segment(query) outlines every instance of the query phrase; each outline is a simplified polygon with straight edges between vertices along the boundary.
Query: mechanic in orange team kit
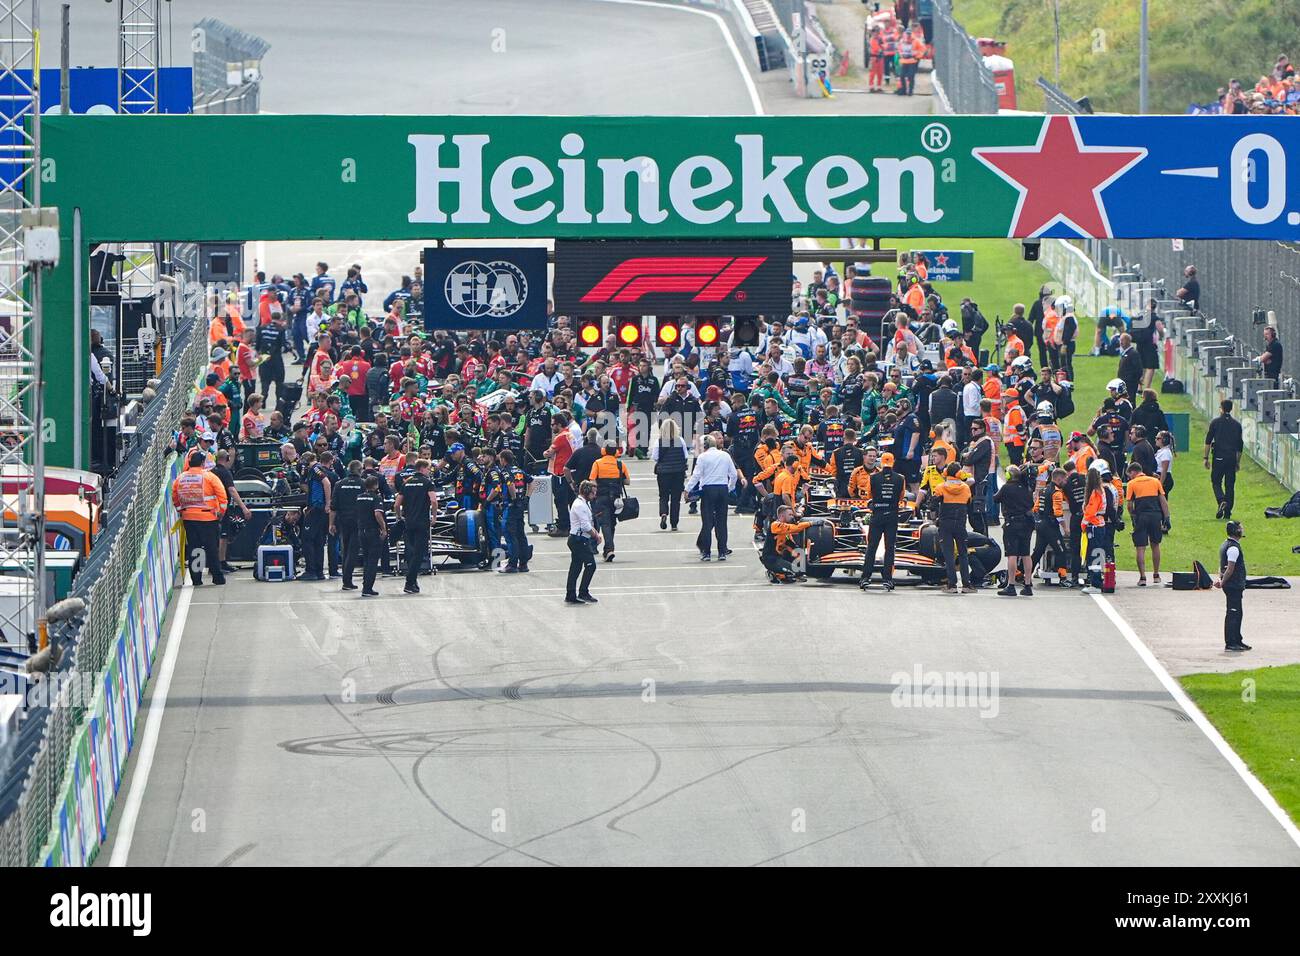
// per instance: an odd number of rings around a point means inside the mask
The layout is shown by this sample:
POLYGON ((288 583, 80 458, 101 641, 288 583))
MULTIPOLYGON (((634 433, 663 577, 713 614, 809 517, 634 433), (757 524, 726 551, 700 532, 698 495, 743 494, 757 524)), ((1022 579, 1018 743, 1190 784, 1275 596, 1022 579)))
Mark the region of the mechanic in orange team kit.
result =
POLYGON ((826 524, 826 518, 817 518, 795 522, 793 508, 785 503, 778 507, 775 518, 765 529, 764 541, 760 561, 767 571, 770 582, 780 584, 793 583, 804 578, 805 574, 794 567, 793 562, 797 555, 794 536, 806 531, 815 524, 826 524))
POLYGON ((1136 552, 1136 561, 1139 573, 1138 587, 1147 586, 1146 567, 1146 552, 1149 545, 1152 553, 1153 571, 1153 582, 1160 585, 1161 540, 1171 527, 1169 508, 1163 486, 1158 478, 1144 474, 1141 463, 1131 462, 1128 467, 1128 481, 1125 494, 1128 511, 1133 523, 1132 536, 1136 552))
POLYGON ((934 491, 940 502, 939 531, 938 543, 944 559, 947 581, 943 594, 956 595, 959 568, 963 595, 978 590, 971 580, 967 541, 967 524, 973 492, 968 481, 962 479, 962 470, 960 464, 954 462, 947 466, 944 482, 934 491))

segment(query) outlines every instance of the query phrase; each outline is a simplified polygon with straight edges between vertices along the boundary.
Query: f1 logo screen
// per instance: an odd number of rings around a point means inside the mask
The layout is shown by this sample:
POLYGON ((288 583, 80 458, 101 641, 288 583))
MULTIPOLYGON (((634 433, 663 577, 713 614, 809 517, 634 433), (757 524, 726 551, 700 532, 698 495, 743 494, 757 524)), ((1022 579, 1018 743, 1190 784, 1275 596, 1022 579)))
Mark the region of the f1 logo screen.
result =
POLYGON ((785 312, 789 310, 792 254, 789 241, 624 241, 594 242, 557 240, 554 296, 557 312, 574 315, 604 315, 635 311, 645 314, 747 314, 785 312))

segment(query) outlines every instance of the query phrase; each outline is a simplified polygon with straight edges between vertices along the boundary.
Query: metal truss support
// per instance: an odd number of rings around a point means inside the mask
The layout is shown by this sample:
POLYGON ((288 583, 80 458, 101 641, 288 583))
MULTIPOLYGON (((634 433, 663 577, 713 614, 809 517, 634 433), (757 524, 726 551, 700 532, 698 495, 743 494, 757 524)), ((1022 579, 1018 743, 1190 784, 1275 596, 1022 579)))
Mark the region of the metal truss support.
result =
POLYGON ((158 75, 161 45, 160 36, 161 0, 119 0, 119 111, 124 113, 149 114, 158 113, 158 75))
POLYGON ((39 32, 37 0, 0 0, 0 97, 6 105, 0 120, 0 560, 11 572, 0 583, 0 666, 16 664, 35 650, 36 621, 41 615, 37 572, 38 552, 43 545, 43 521, 33 519, 44 496, 37 494, 37 483, 43 483, 43 474, 35 474, 43 458, 38 449, 42 439, 37 398, 41 373, 36 352, 33 271, 28 267, 24 246, 24 213, 39 204, 39 32))
MULTIPOLYGON (((158 114, 159 70, 161 55, 161 0, 118 0, 119 14, 119 112, 135 114, 158 114)), ((138 300, 154 294, 157 285, 159 256, 154 243, 131 243, 120 246, 119 252, 123 255, 120 287, 123 301, 138 300)), ((119 380, 129 395, 138 395, 146 379, 152 376, 154 369, 153 354, 143 354, 135 342, 123 342, 123 367, 118 370, 119 380)))

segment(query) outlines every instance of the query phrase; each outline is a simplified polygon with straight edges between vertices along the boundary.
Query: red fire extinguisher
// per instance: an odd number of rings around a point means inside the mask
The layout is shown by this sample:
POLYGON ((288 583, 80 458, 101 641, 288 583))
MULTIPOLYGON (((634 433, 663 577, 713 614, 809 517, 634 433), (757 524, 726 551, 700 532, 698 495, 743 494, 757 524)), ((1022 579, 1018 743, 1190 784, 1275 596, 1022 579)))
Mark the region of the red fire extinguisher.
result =
POLYGON ((1116 568, 1113 560, 1108 560, 1105 562, 1102 580, 1102 592, 1108 594, 1116 593, 1116 568))

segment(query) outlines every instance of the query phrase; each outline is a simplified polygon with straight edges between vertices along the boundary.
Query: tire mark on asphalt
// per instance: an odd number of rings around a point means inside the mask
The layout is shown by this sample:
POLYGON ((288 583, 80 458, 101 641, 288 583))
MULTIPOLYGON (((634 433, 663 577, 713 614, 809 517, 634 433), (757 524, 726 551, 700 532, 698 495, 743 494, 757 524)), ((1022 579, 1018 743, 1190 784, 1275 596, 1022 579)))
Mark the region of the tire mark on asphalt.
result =
POLYGON ((370 857, 360 864, 361 867, 368 867, 373 866, 383 857, 402 841, 398 838, 392 840, 386 844, 370 857))
POLYGON ((624 819, 660 803, 681 792, 722 774, 726 773, 743 764, 761 757, 804 746, 832 736, 840 732, 843 728, 842 720, 837 719, 836 725, 826 732, 798 741, 761 751, 739 759, 725 766, 669 790, 652 800, 621 815, 606 823, 606 828, 631 835, 636 835, 618 827, 618 823, 624 819))
MULTIPOLYGON (((526 839, 515 845, 507 845, 478 833, 448 814, 431 795, 426 793, 426 798, 445 815, 460 826, 503 849, 478 862, 475 866, 483 866, 508 852, 516 852, 552 866, 560 865, 522 850, 525 846, 597 819, 636 799, 656 781, 662 769, 662 756, 652 745, 632 735, 607 726, 603 727, 567 714, 501 699, 494 700, 450 684, 443 675, 439 659, 443 650, 455 641, 440 646, 431 659, 437 679, 451 690, 472 698, 476 697, 485 703, 519 710, 532 715, 561 720, 602 733, 610 734, 632 742, 651 754, 653 765, 646 781, 633 792, 610 806, 572 822, 526 839)), ((440 748, 436 746, 418 760, 412 772, 418 774, 418 768, 428 755, 440 748)), ((425 792, 422 784, 417 778, 417 785, 425 792)))
POLYGON ((215 865, 219 868, 232 866, 237 861, 250 852, 256 847, 257 843, 247 843, 237 848, 215 865))
POLYGON ((756 862, 750 865, 755 868, 786 857, 816 845, 823 843, 893 816, 892 812, 882 816, 858 823, 820 838, 813 840, 794 848, 756 862))

